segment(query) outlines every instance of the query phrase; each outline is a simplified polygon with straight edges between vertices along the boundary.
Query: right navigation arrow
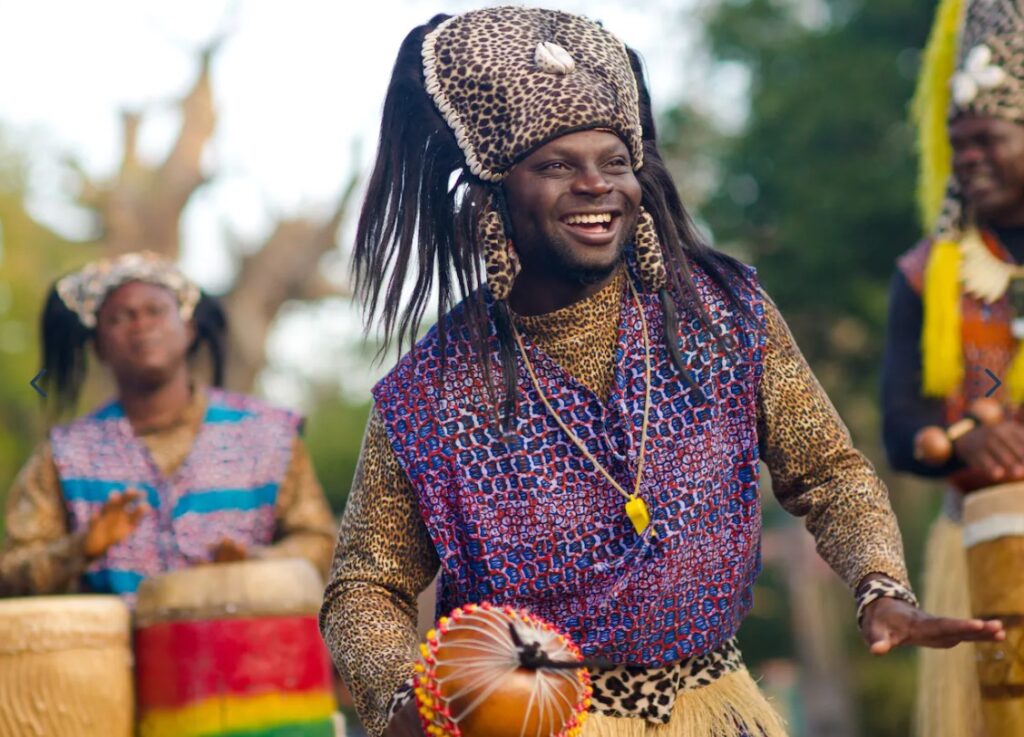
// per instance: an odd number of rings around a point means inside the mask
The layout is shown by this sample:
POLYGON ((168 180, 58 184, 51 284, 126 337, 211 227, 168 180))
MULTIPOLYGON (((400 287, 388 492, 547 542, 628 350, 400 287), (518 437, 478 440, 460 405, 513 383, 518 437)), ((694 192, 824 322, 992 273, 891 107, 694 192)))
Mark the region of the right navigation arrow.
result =
POLYGON ((986 398, 990 397, 1001 385, 1002 383, 998 377, 992 372, 989 369, 985 368, 984 371, 995 383, 988 391, 985 395, 986 398))

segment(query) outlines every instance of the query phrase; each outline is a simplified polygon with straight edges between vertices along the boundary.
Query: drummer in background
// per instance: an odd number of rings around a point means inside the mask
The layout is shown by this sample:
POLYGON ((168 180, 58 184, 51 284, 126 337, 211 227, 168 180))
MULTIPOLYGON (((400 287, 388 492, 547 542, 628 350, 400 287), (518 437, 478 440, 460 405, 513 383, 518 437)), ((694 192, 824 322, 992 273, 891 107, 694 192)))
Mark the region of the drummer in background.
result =
MULTIPOLYGON (((967 575, 960 523, 963 493, 1024 478, 1024 425, 1018 408, 1024 397, 1024 263, 1024 0, 973 0, 963 4, 946 0, 941 4, 919 84, 916 109, 921 137, 921 203, 930 236, 900 258, 892 285, 883 384, 885 445, 894 469, 947 480, 944 508, 929 537, 924 585, 924 609, 946 616, 969 616, 967 575), (1010 411, 987 422, 975 401, 988 396, 996 385, 985 369, 1003 381, 991 396, 1010 411), (926 444, 928 426, 953 427, 936 456, 926 444), (980 417, 973 430, 960 435, 971 424, 958 423, 971 409, 980 417)), ((917 732, 928 737, 960 737, 979 734, 981 703, 972 647, 965 645, 946 651, 922 651, 917 732)))
POLYGON ((195 384, 189 361, 205 343, 211 356, 215 388, 223 376, 225 318, 219 306, 169 262, 154 254, 140 253, 96 262, 54 283, 41 320, 48 399, 59 414, 74 407, 86 373, 86 349, 90 341, 117 384, 117 399, 86 416, 53 428, 22 469, 6 499, 7 538, 0 553, 0 596, 14 596, 82 590, 123 595, 130 604, 142 578, 203 563, 272 557, 306 557, 324 574, 330 560, 336 527, 301 437, 301 417, 253 398, 195 384))

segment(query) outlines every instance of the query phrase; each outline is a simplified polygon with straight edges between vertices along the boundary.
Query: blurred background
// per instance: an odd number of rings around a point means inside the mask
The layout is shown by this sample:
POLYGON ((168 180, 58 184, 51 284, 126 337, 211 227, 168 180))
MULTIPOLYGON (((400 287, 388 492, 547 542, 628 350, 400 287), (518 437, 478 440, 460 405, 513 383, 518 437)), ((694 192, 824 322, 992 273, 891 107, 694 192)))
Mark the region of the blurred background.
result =
MULTIPOLYGON (((39 369, 38 320, 45 290, 61 274, 101 255, 146 247, 174 256, 204 288, 224 299, 232 330, 229 388, 257 393, 308 414, 307 440, 318 472, 336 513, 344 508, 368 410, 368 389, 394 359, 377 360, 374 332, 364 338, 359 311, 350 303, 347 258, 394 54, 405 32, 439 12, 460 12, 482 3, 393 0, 357 3, 168 0, 0 1, 0 389, 0 499, 46 428, 39 395, 28 385, 39 369)), ((908 105, 934 6, 930 0, 651 0, 632 7, 604 0, 536 2, 599 19, 645 57, 665 152, 687 205, 714 244, 756 266, 856 439, 887 481, 899 516, 913 579, 918 583, 924 532, 938 505, 936 488, 888 474, 880 444, 877 388, 888 284, 896 257, 920 236, 914 203, 914 136, 908 124, 908 105)), ((766 482, 765 571, 740 640, 748 663, 791 722, 793 737, 904 737, 909 731, 915 672, 912 651, 871 659, 858 638, 851 595, 817 557, 802 525, 777 508, 766 482)), ((79 411, 101 401, 107 387, 97 371, 79 411)))

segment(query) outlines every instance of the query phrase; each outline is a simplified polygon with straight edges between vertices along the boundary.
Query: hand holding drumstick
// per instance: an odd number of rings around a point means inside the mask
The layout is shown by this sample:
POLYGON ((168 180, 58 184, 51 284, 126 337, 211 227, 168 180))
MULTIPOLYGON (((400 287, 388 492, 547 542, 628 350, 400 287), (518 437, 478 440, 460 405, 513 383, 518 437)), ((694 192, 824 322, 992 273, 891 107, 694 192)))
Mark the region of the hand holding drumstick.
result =
POLYGON ((968 415, 963 419, 945 428, 934 426, 925 427, 916 434, 914 444, 914 457, 929 465, 940 466, 947 462, 954 453, 973 471, 996 483, 1016 478, 1024 478, 1024 425, 1006 418, 1002 407, 993 399, 979 399, 972 403, 968 415))

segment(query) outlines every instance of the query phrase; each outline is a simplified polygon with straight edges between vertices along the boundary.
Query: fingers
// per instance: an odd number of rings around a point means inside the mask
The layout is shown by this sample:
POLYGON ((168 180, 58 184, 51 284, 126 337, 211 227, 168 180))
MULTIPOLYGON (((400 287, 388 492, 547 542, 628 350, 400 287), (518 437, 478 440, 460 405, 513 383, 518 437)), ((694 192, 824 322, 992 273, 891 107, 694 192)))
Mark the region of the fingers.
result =
POLYGON ((902 603, 882 599, 871 606, 862 625, 864 636, 873 655, 883 655, 904 644, 936 648, 950 648, 962 642, 975 641, 1003 641, 1006 636, 1002 623, 997 620, 968 619, 937 617, 902 603))
POLYGON ((132 528, 136 527, 141 520, 149 511, 148 505, 144 504, 140 504, 129 512, 129 522, 132 528))
POLYGON ((94 516, 93 520, 102 517, 114 532, 114 537, 120 539, 132 531, 150 510, 149 506, 144 500, 143 493, 135 489, 128 490, 112 493, 102 507, 94 516))
POLYGON ((1010 421, 1005 421, 995 425, 988 425, 976 428, 954 443, 957 454, 972 468, 987 475, 994 480, 999 480, 1009 477, 1024 477, 1024 425, 1010 421))
POLYGON ((124 508, 132 504, 143 500, 144 496, 142 492, 133 488, 120 491, 116 491, 110 494, 104 504, 102 508, 111 510, 119 508, 124 508))
POLYGON ((245 546, 229 538, 223 538, 221 541, 210 548, 210 554, 215 562, 223 563, 240 561, 247 559, 248 553, 245 546))
POLYGON ((885 637, 870 644, 869 650, 871 654, 879 656, 884 655, 891 651, 893 647, 892 641, 885 637))
POLYGON ((997 425, 985 428, 983 441, 976 459, 981 468, 997 479, 1010 475, 1015 476, 1024 475, 1024 426, 1014 422, 1004 422, 997 425))
POLYGON ((1016 422, 1008 422, 1001 426, 1002 430, 1000 437, 1004 440, 1014 454, 1015 458, 1015 462, 1011 472, 1016 476, 1024 475, 1024 426, 1016 422))
POLYGON ((1018 475, 1024 472, 1024 436, 1015 425, 1007 423, 992 428, 986 446, 990 459, 996 463, 1007 473, 1018 475))
POLYGON ((909 643, 928 647, 947 648, 968 641, 1003 641, 1006 635, 1001 622, 997 620, 961 619, 929 616, 918 621, 912 631, 909 643))
POLYGON ((874 655, 884 655, 896 648, 904 644, 908 641, 908 632, 887 628, 880 631, 873 639, 869 641, 869 652, 874 655))

